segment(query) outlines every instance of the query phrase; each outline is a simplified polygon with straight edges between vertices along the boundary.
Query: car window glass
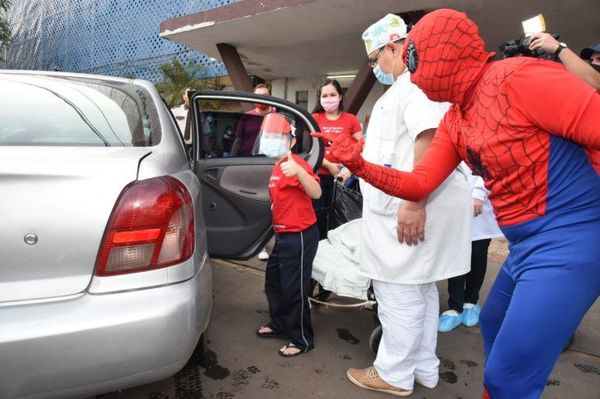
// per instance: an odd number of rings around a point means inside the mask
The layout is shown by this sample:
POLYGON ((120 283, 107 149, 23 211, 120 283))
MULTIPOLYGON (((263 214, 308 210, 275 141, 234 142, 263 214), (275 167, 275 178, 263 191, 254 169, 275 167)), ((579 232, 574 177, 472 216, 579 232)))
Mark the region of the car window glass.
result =
MULTIPOLYGON (((255 155, 256 143, 264 116, 264 111, 257 110, 256 104, 250 102, 218 99, 220 100, 197 100, 197 117, 198 143, 201 156, 205 158, 244 157, 262 157, 265 155, 255 155)), ((272 107, 265 112, 275 112, 283 114, 289 118, 294 124, 297 143, 292 150, 295 153, 308 153, 311 149, 312 141, 310 135, 310 130, 301 115, 287 109, 272 107)))
POLYGON ((33 146, 130 146, 143 147, 155 145, 160 142, 161 134, 158 116, 148 93, 140 87, 128 84, 94 79, 81 79, 27 75, 1 75, 0 81, 0 145, 33 146))

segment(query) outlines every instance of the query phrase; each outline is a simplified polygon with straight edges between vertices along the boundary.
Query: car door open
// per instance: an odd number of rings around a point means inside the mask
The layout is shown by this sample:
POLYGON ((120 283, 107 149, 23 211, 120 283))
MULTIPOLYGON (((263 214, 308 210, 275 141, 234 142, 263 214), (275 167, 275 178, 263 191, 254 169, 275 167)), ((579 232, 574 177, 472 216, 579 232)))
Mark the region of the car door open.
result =
POLYGON ((275 112, 282 113, 295 123, 297 142, 292 150, 306 160, 316 172, 323 158, 322 140, 311 137, 310 133, 317 131, 318 127, 312 116, 294 104, 277 98, 246 93, 211 91, 195 91, 190 93, 192 100, 191 114, 194 133, 193 145, 194 171, 201 181, 202 187, 201 205, 207 232, 208 251, 211 256, 234 259, 247 259, 260 251, 272 236, 271 219, 271 205, 268 186, 274 160, 256 153, 256 142, 264 113, 275 112))

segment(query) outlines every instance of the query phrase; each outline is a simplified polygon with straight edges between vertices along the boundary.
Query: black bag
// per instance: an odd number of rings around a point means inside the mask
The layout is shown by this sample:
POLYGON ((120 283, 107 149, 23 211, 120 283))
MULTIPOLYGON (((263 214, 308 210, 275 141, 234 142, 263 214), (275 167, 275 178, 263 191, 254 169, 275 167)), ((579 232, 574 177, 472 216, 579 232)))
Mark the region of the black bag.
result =
POLYGON ((349 188, 337 181, 335 183, 333 204, 331 212, 330 225, 330 229, 334 229, 352 220, 363 217, 362 216, 363 197, 359 191, 349 188))

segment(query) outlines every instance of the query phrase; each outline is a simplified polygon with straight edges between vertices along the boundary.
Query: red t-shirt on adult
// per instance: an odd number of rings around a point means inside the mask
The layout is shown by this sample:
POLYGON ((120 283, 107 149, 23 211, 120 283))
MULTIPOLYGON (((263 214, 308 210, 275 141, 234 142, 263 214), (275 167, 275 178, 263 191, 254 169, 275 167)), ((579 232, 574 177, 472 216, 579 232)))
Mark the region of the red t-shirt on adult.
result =
MULTIPOLYGON (((337 120, 331 120, 327 119, 325 112, 311 114, 319 126, 322 133, 343 134, 351 137, 356 133, 362 130, 359 120, 352 114, 346 112, 342 112, 337 120)), ((337 159, 331 155, 328 148, 330 144, 326 143, 325 154, 325 159, 333 163, 338 163, 337 159)), ((317 171, 321 175, 330 175, 330 172, 326 168, 322 167, 317 171)))
MULTIPOLYGON (((269 183, 269 188, 272 204, 272 208, 273 226, 276 233, 301 232, 316 223, 316 216, 313 209, 312 200, 305 191, 297 177, 288 177, 284 175, 279 164, 274 166, 269 183)), ((305 160, 294 154, 292 154, 293 159, 314 178, 319 182, 319 177, 314 173, 311 167, 305 160)))

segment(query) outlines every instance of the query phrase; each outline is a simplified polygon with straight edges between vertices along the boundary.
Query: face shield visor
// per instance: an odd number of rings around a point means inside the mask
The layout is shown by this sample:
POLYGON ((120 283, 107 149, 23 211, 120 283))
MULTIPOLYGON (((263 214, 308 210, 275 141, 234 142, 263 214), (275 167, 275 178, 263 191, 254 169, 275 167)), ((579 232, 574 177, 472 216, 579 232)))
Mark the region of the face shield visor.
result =
POLYGON ((282 158, 286 156, 290 150, 292 141, 295 136, 295 132, 294 121, 280 113, 270 113, 264 117, 253 152, 253 154, 261 154, 271 158, 282 158))

